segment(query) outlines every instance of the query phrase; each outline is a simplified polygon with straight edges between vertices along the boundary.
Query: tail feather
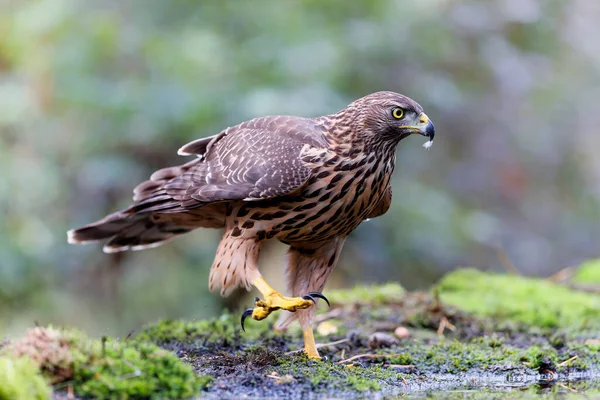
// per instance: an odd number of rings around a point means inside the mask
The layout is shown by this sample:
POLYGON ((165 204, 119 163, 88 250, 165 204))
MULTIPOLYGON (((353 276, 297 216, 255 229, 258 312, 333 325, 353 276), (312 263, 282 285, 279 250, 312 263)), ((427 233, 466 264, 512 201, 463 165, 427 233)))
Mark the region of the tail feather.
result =
MULTIPOLYGON (((134 204, 125 209, 109 215, 98 221, 67 232, 68 243, 81 244, 107 240, 107 244, 103 247, 104 252, 111 253, 129 250, 138 250, 155 247, 177 236, 201 227, 215 228, 224 226, 225 215, 227 206, 223 203, 196 203, 193 209, 185 208, 179 198, 186 191, 186 186, 180 184, 177 178, 189 172, 191 168, 198 164, 199 158, 180 166, 165 168, 154 172, 149 180, 142 183, 134 189, 134 204)), ((183 182, 188 186, 190 182, 183 182)))
POLYGON ((72 244, 82 244, 108 240, 107 244, 102 248, 105 253, 112 253, 130 250, 139 250, 156 247, 175 237, 201 227, 210 228, 219 228, 224 226, 226 204, 212 204, 196 209, 184 212, 144 211, 136 211, 136 205, 124 210, 111 214, 100 220, 80 228, 67 231, 68 242, 72 244))
POLYGON ((105 253, 112 253, 129 250, 138 250, 155 247, 178 235, 188 232, 196 228, 192 226, 182 226, 169 220, 167 213, 163 215, 150 212, 141 213, 132 215, 125 210, 108 216, 101 220, 77 229, 67 231, 68 242, 74 244, 82 244, 100 241, 108 239, 108 243, 102 248, 105 253))

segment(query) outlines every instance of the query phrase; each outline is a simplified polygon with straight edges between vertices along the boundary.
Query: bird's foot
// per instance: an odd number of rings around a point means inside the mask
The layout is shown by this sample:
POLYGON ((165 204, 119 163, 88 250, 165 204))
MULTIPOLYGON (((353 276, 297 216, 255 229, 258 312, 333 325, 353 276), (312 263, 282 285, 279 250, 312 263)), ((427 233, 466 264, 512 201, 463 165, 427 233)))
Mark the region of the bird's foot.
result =
POLYGON ((266 296, 264 300, 255 297, 255 307, 245 310, 242 315, 241 320, 242 329, 244 330, 244 320, 250 316, 255 320, 261 320, 266 318, 272 312, 281 309, 293 312, 302 309, 308 308, 317 302, 314 298, 320 298, 326 301, 329 306, 330 304, 327 298, 319 292, 311 292, 301 297, 286 297, 277 292, 273 292, 266 296))

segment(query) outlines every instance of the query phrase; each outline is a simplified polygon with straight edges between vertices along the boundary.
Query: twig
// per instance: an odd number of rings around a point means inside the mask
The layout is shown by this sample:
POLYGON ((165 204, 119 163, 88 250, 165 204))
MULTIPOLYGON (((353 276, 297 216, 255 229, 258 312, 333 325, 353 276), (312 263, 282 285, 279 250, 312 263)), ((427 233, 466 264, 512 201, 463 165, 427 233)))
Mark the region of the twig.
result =
POLYGON ((378 354, 359 354, 349 358, 341 360, 336 363, 341 364, 342 364, 350 362, 359 359, 364 359, 383 358, 390 358, 402 356, 402 354, 390 354, 386 355, 378 354))
POLYGON ((449 321, 446 316, 442 316, 440 322, 437 332, 438 337, 439 336, 443 336, 445 329, 447 329, 451 331, 455 331, 456 327, 452 324, 449 321))
POLYGON ((569 280, 574 275, 577 270, 577 266, 570 266, 565 268, 564 268, 552 275, 546 278, 548 280, 555 282, 563 282, 569 280))
POLYGON ((548 373, 550 376, 550 378, 543 381, 547 382, 554 381, 556 379, 556 375, 553 371, 549 370, 544 370, 543 373, 548 373))
POLYGON ((415 365, 407 364, 409 365, 395 364, 388 364, 387 367, 401 369, 405 369, 416 368, 416 366, 415 365))
POLYGON ((576 355, 556 365, 557 369, 558 368, 562 367, 577 359, 579 357, 576 355))
POLYGON ((315 318, 315 323, 319 323, 329 319, 336 318, 342 316, 344 311, 343 308, 336 308, 326 313, 325 313, 317 315, 315 318))
POLYGON ((560 382, 558 382, 558 385, 573 392, 576 392, 577 394, 578 390, 577 389, 570 387, 560 382))
POLYGON ((267 377, 275 380, 277 384, 288 383, 296 382, 296 380, 293 376, 288 374, 289 375, 280 376, 276 371, 272 373, 265 376, 267 377))
POLYGON ((500 262, 507 271, 509 274, 516 275, 521 275, 521 273, 511 261, 506 253, 500 246, 496 246, 496 248, 498 256, 500 262))
MULTIPOLYGON (((350 339, 346 338, 340 340, 328 343, 321 344, 317 344, 316 347, 318 349, 328 347, 332 347, 341 344, 346 343, 350 341, 350 339)), ((296 350, 290 351, 284 354, 289 355, 301 352, 304 349, 298 349, 296 350)))

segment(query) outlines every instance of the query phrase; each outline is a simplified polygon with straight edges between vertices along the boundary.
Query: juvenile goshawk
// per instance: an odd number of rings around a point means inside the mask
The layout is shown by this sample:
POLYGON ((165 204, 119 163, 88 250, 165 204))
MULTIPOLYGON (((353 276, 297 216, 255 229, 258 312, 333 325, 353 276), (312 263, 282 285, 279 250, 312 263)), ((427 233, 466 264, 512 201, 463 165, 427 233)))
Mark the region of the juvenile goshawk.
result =
POLYGON ((279 323, 281 328, 298 318, 304 333, 305 351, 310 358, 319 358, 311 326, 316 301, 337 261, 346 238, 362 221, 382 215, 388 210, 391 200, 390 178, 394 168, 396 145, 414 132, 429 137, 429 145, 434 137, 434 127, 418 103, 405 96, 391 92, 377 92, 357 100, 336 114, 320 117, 272 116, 257 118, 226 129, 216 135, 191 142, 178 150, 179 155, 196 155, 195 159, 183 165, 159 170, 134 189, 133 205, 86 226, 68 232, 68 242, 77 244, 109 239, 103 250, 109 253, 155 247, 174 237, 198 228, 225 228, 210 273, 209 288, 226 296, 236 287, 257 288, 264 298, 255 301, 255 307, 244 312, 242 320, 249 315, 256 320, 263 320, 274 310, 282 309, 292 312, 279 323), (286 269, 290 297, 285 297, 266 283, 257 268, 260 245, 268 239, 277 239, 289 245, 286 269))

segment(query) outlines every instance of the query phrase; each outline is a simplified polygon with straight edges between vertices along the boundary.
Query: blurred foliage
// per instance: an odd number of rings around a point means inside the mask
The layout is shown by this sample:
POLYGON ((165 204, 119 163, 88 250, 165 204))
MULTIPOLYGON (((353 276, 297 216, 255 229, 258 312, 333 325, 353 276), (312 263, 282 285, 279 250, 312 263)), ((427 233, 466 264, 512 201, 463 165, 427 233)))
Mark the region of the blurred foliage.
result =
POLYGON ((550 281, 510 275, 502 275, 471 269, 458 269, 445 276, 436 288, 442 303, 458 307, 475 315, 513 321, 535 327, 546 328, 561 328, 565 330, 578 331, 586 329, 597 333, 600 328, 600 297, 596 294, 584 293, 550 281))
POLYGON ((589 260, 580 265, 577 271, 573 277, 573 282, 584 284, 600 284, 600 259, 592 259, 594 260, 589 260))
MULTIPOLYGON (((67 246, 65 230, 94 220, 129 203, 132 187, 157 168, 185 161, 174 153, 182 144, 256 116, 281 113, 311 116, 334 112, 358 97, 379 90, 396 90, 420 102, 437 126, 436 144, 426 153, 414 137, 399 145, 393 204, 387 215, 361 226, 349 241, 333 282, 340 285, 366 281, 400 280, 406 288, 423 287, 458 264, 500 268, 497 252, 502 250, 523 273, 545 275, 598 254, 597 239, 600 235, 600 160, 595 151, 600 148, 598 101, 600 89, 600 5, 591 1, 526 0, 470 1, 434 0, 241 1, 79 0, 7 1, 0 4, 0 315, 0 333, 19 330, 35 321, 72 324, 97 332, 123 334, 156 317, 207 317, 222 307, 218 295, 207 295, 206 280, 219 235, 217 231, 199 231, 158 249, 132 254, 104 255, 98 246, 67 246)), ((265 256, 263 269, 278 269, 282 262, 265 256)))
POLYGON ((51 389, 42 376, 36 365, 29 358, 18 358, 0 355, 0 381, 3 385, 0 385, 0 400, 46 400, 51 398, 51 389))

